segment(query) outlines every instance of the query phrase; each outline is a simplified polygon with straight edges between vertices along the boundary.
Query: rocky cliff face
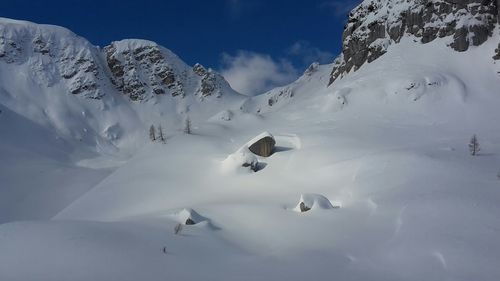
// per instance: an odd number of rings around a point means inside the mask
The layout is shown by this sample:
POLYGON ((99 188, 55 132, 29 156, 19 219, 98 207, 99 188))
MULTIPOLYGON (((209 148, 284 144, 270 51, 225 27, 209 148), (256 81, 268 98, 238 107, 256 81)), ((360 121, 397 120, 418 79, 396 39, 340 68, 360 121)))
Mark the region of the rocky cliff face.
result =
POLYGON ((65 84, 69 93, 95 99, 100 99, 113 88, 133 101, 143 101, 151 99, 159 95, 167 95, 181 99, 190 94, 197 95, 200 100, 212 96, 219 97, 224 93, 223 89, 230 89, 229 85, 222 76, 210 69, 206 69, 198 64, 192 68, 187 65, 178 57, 170 51, 153 42, 144 40, 124 40, 112 43, 102 49, 94 46, 84 39, 61 27, 41 25, 25 22, 3 19, 0 23, 0 62, 15 65, 23 65, 28 64, 29 71, 35 73, 40 78, 39 82, 50 86, 61 81, 65 84))
POLYGON ((114 42, 110 45, 104 48, 106 55, 107 64, 111 72, 111 80, 118 89, 132 100, 144 100, 149 98, 153 95, 158 95, 169 94, 174 97, 176 96, 185 97, 183 83, 187 75, 187 67, 182 63, 171 53, 152 42, 133 40, 125 40, 120 42, 114 42))
POLYGON ((196 89, 196 93, 203 98, 214 95, 217 97, 221 96, 224 88, 230 87, 229 83, 225 80, 222 76, 211 69, 207 69, 200 64, 196 64, 193 68, 194 73, 201 79, 198 88, 196 89))
POLYGON ((16 21, 4 21, 0 26, 0 62, 13 65, 27 65, 30 70, 39 83, 49 87, 61 80, 65 82, 69 93, 98 99, 103 96, 102 82, 105 78, 103 65, 100 61, 97 49, 85 40, 62 28, 51 26, 44 27, 36 25, 23 25, 16 21))
POLYGON ((448 47, 460 52, 466 51, 471 46, 478 46, 484 43, 491 35, 500 19, 500 0, 366 0, 349 14, 348 22, 345 27, 343 38, 343 52, 336 60, 331 75, 330 84, 352 70, 356 70, 365 63, 374 61, 385 53, 389 45, 400 42, 404 36, 412 36, 424 44, 439 38, 449 38, 448 47))
POLYGON ((187 114, 192 121, 206 120, 217 113, 243 101, 247 98, 233 90, 222 76, 198 64, 193 67, 189 66, 169 50, 151 41, 133 39, 114 42, 103 48, 94 46, 85 39, 61 27, 0 18, 0 105, 54 134, 61 139, 86 145, 90 149, 113 153, 118 146, 133 149, 140 144, 136 141, 145 137, 144 131, 152 125, 161 126, 166 132, 178 130, 187 114))
POLYGON ((495 51, 495 54, 493 58, 495 60, 500 60, 500 44, 499 42, 498 47, 495 51))

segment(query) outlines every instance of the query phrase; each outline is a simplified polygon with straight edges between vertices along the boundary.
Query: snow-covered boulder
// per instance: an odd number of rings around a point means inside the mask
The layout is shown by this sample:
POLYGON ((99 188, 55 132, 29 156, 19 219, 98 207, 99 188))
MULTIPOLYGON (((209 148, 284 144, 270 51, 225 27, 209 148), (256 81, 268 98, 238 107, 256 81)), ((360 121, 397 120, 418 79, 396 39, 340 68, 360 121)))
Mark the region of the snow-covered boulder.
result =
POLYGON ((209 221, 208 219, 202 216, 192 209, 188 208, 185 208, 175 214, 176 220, 183 224, 188 225, 194 225, 205 221, 209 221))
POLYGON ((256 172, 262 168, 262 166, 259 162, 257 156, 265 157, 269 157, 274 152, 275 146, 275 141, 273 136, 268 132, 263 132, 248 142, 234 153, 229 155, 223 162, 222 165, 223 171, 228 172, 244 171, 245 172, 256 172))
POLYGON ((259 163, 256 156, 249 150, 247 146, 244 146, 234 153, 230 155, 223 161, 222 165, 223 171, 228 172, 235 172, 239 171, 248 172, 254 172, 258 171, 259 163))
POLYGON ((273 136, 268 132, 264 132, 257 136, 247 143, 248 149, 253 153, 259 156, 266 157, 267 157, 271 156, 274 151, 276 142, 273 136))
POLYGON ((500 44, 499 42, 498 47, 495 51, 495 54, 493 58, 495 60, 500 60, 500 44))
POLYGON ((225 110, 218 113, 209 119, 210 122, 225 121, 230 121, 233 119, 234 113, 230 110, 225 110))
POLYGON ((293 210, 297 212, 306 212, 310 210, 321 209, 329 209, 340 208, 340 204, 332 204, 329 199, 321 195, 317 194, 302 194, 300 198, 299 202, 293 210))

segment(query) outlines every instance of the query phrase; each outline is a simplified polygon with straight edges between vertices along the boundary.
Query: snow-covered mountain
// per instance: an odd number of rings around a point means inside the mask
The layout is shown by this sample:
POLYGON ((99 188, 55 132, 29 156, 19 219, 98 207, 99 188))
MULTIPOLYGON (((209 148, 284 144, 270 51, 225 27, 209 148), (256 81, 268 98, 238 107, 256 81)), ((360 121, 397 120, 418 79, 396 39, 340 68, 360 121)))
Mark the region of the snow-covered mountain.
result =
MULTIPOLYGON (((480 46, 492 36, 499 20, 500 6, 498 0, 439 0, 435 1, 423 0, 372 0, 364 1, 349 14, 349 18, 344 30, 342 55, 336 60, 331 76, 331 83, 353 70, 357 70, 364 64, 375 60, 387 52, 388 47, 392 44, 400 42, 405 37, 412 37, 414 41, 424 44, 431 42, 439 38, 443 38, 443 43, 460 52, 467 51, 470 46, 480 46)), ((495 53, 491 53, 492 58, 495 53)))
POLYGON ((123 40, 101 49, 62 28, 4 19, 0 20, 0 221, 0 245, 0 280, 300 280, 311 279, 364 280, 498 280, 500 276, 499 203, 500 135, 495 122, 500 119, 500 26, 498 22, 498 1, 365 1, 352 11, 345 32, 343 53, 331 65, 312 64, 297 81, 251 98, 237 94, 218 74, 199 65, 189 67, 168 50, 150 41, 123 40), (274 139, 274 155, 262 158, 249 150, 258 135, 274 139), (148 130, 151 124, 164 127, 166 143, 149 141, 148 130), (482 151, 471 157, 468 143, 475 133, 482 151), (187 115, 193 120, 192 134, 182 133, 182 121, 187 115))
POLYGON ((246 98, 235 92, 219 74, 198 64, 193 67, 188 66, 178 57, 169 50, 149 41, 141 40, 125 40, 112 43, 102 49, 92 45, 88 41, 61 27, 35 24, 27 22, 5 19, 0 19, 0 67, 1 77, 0 92, 2 104, 21 116, 53 130, 57 136, 69 141, 77 140, 94 147, 114 147, 138 145, 125 143, 140 134, 152 124, 175 128, 188 113, 195 120, 207 118, 228 105, 246 98))
POLYGON ((243 102, 247 97, 235 92, 219 74, 198 64, 191 68, 169 50, 153 42, 142 40, 123 40, 102 48, 94 46, 85 39, 61 27, 0 18, 0 150, 3 157, 0 194, 0 221, 28 218, 49 216, 88 189, 106 173, 94 171, 75 163, 85 158, 91 158, 101 155, 114 155, 120 159, 127 159, 149 142, 149 127, 162 128, 166 138, 182 132, 183 120, 189 118, 194 126, 218 113, 243 102), (86 183, 61 180, 61 176, 75 174, 83 171, 79 176, 94 178, 86 183), (42 162, 46 166, 61 166, 55 174, 37 172, 42 162), (33 179, 40 187, 34 190, 30 185, 33 179), (29 173, 32 179, 25 178, 19 173, 29 173), (19 166, 23 166, 24 172, 19 171, 19 166))
MULTIPOLYGON (((459 53, 470 51, 475 52, 476 47, 486 44, 487 53, 478 55, 488 60, 487 64, 500 71, 499 63, 500 57, 500 43, 498 37, 499 8, 500 4, 496 0, 484 1, 448 1, 444 0, 436 1, 417 0, 413 1, 399 0, 365 0, 349 13, 349 17, 344 29, 342 44, 342 52, 331 65, 320 65, 313 63, 298 80, 289 85, 277 88, 246 101, 243 107, 248 111, 257 113, 275 111, 294 100, 300 100, 304 95, 307 100, 318 88, 330 92, 337 87, 328 87, 333 83, 348 75, 373 62, 387 53, 392 49, 400 49, 400 43, 409 48, 422 44, 433 43, 433 49, 446 47, 459 53), (329 71, 329 77, 325 79, 325 71, 329 71)), ((341 108, 347 104, 346 94, 334 90, 335 94, 334 102, 336 108, 341 108)), ((414 88, 420 85, 422 81, 409 81, 407 87, 414 88)), ((405 62, 412 53, 402 54, 401 63, 405 62)))

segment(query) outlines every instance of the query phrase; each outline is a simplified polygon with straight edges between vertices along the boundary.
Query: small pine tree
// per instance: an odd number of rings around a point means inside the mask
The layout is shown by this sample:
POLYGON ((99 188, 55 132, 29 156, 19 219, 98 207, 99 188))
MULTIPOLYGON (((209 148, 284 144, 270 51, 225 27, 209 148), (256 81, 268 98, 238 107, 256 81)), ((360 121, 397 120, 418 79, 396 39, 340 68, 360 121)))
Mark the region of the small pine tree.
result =
POLYGON ((476 135, 473 135, 468 146, 469 146, 469 150, 472 156, 476 156, 479 153, 480 149, 479 143, 477 139, 476 135))
POLYGON ((154 126, 152 124, 149 131, 149 134, 151 141, 156 141, 156 130, 154 126))
POLYGON ((163 131, 161 125, 159 125, 158 128, 159 135, 158 139, 162 142, 165 142, 165 138, 163 134, 163 131))
POLYGON ((183 129, 185 134, 191 134, 191 122, 188 116, 186 116, 186 118, 184 120, 184 125, 183 129))

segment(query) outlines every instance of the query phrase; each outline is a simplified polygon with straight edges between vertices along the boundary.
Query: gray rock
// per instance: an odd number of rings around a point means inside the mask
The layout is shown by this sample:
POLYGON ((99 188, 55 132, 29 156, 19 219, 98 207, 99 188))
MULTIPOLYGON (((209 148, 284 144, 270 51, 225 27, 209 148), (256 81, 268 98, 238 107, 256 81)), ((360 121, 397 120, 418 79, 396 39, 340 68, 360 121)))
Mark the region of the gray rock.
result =
POLYGON ((425 44, 426 43, 428 43, 436 39, 439 33, 439 29, 438 28, 434 28, 430 27, 432 28, 427 28, 423 30, 423 32, 421 42, 425 44))
POLYGON ((493 29, 487 26, 481 25, 474 25, 469 27, 470 32, 473 34, 472 41, 472 45, 474 46, 478 46, 482 44, 487 41, 487 39, 491 36, 492 32, 493 29))
POLYGON ((250 162, 247 162, 242 164, 242 167, 249 168, 254 172, 260 171, 259 170, 259 165, 258 161, 254 161, 250 162))
POLYGON ((500 24, 500 0, 497 0, 497 23, 500 24))
POLYGON ((306 212, 310 210, 311 210, 311 208, 307 206, 306 206, 304 202, 301 202, 299 206, 301 212, 306 212))
POLYGON ((198 76, 202 76, 206 75, 207 71, 204 66, 198 63, 197 63, 193 66, 193 70, 198 76))
POLYGON ((462 27, 464 28, 457 29, 454 35, 454 40, 452 44, 450 46, 455 50, 461 52, 468 50, 469 46, 469 42, 468 37, 469 33, 467 29, 468 28, 462 27))
POLYGON ((183 86, 179 78, 169 66, 158 45, 152 44, 135 48, 131 48, 118 52, 114 42, 112 44, 104 48, 107 64, 112 75, 111 79, 116 88, 128 96, 131 100, 138 101, 144 100, 152 95, 161 95, 168 92, 173 96, 184 96, 183 86))
POLYGON ((206 97, 211 95, 216 91, 217 87, 216 82, 217 84, 217 80, 215 74, 211 72, 207 72, 203 77, 201 83, 201 85, 199 91, 201 93, 202 97, 206 97))
MULTIPOLYGON (((285 87, 277 89, 268 92, 266 94, 268 97, 268 106, 271 107, 280 102, 288 100, 294 97, 294 93, 291 87, 285 87)), ((307 70, 305 75, 312 75, 312 72, 309 72, 307 70)))
POLYGON ((200 85, 197 90, 197 93, 203 98, 214 95, 220 97, 222 82, 223 81, 225 82, 224 78, 215 72, 211 68, 207 69, 203 66, 198 63, 194 65, 193 70, 194 73, 202 78, 200 85))
POLYGON ((32 43, 34 48, 33 48, 35 53, 40 53, 44 55, 48 55, 50 52, 49 44, 40 36, 38 36, 34 38, 32 43))
POLYGON ((253 153, 260 156, 264 157, 268 157, 272 155, 275 149, 275 145, 276 143, 273 137, 271 136, 266 136, 258 140, 249 146, 249 150, 253 153))
POLYGON ((494 60, 500 60, 500 44, 499 42, 498 47, 495 51, 495 55, 493 57, 494 60))

